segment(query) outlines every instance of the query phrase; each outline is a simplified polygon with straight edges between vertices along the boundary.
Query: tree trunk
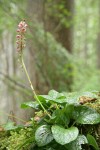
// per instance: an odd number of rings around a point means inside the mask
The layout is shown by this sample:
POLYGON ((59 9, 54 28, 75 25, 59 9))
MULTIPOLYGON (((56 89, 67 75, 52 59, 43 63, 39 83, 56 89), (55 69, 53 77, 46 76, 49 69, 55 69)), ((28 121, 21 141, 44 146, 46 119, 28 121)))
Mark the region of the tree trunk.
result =
MULTIPOLYGON (((59 41, 70 53, 72 52, 73 42, 73 21, 74 5, 74 0, 64 0, 63 3, 65 11, 67 10, 67 11, 69 15, 67 15, 63 16, 66 22, 70 22, 70 24, 69 25, 65 25, 68 23, 62 24, 60 19, 58 15, 58 17, 55 16, 55 14, 52 14, 50 17, 48 14, 47 19, 45 22, 47 24, 45 25, 48 31, 49 31, 54 35, 58 42, 59 41)), ((58 5, 58 8, 62 3, 62 1, 60 0, 54 0, 56 1, 52 2, 51 6, 51 10, 55 8, 53 8, 52 9, 53 5, 58 5)), ((60 12, 63 13, 63 12, 64 11, 58 10, 59 14, 60 12)))
MULTIPOLYGON (((38 21, 38 22, 42 23, 46 32, 48 31, 52 33, 55 38, 59 43, 66 48, 66 50, 72 53, 73 41, 73 20, 74 4, 74 0, 64 0, 64 9, 67 10, 70 15, 66 16, 65 20, 67 21, 65 22, 70 22, 70 25, 67 26, 61 23, 61 19, 60 21, 59 17, 56 18, 53 13, 51 16, 48 12, 48 8, 50 8, 52 12, 52 10, 54 5, 61 5, 59 4, 63 1, 59 0, 56 0, 48 3, 47 1, 43 0, 30 0, 28 1, 29 7, 29 11, 30 17, 35 16, 35 17, 38 21), (50 5, 50 7, 47 6, 50 5)), ((69 90, 71 90, 72 78, 73 77, 69 77, 68 82, 65 84, 69 85, 69 90)), ((47 53, 48 47, 47 43, 46 45, 46 49, 45 54, 48 54, 47 53)), ((72 69, 69 65, 69 72, 73 71, 72 70, 72 69)), ((48 60, 47 58, 47 55, 46 56, 46 65, 48 60)), ((45 36, 46 38, 46 33, 45 36)), ((45 64, 45 59, 44 62, 45 64)), ((46 41, 45 42, 46 44, 46 41)))

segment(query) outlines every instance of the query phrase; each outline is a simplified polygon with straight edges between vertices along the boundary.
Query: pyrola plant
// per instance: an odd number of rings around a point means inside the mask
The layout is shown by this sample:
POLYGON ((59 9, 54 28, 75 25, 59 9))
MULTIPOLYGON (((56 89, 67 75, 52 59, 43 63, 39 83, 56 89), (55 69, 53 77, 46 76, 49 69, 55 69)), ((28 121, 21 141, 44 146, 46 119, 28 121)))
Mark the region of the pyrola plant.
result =
POLYGON ((21 21, 18 25, 17 33, 18 31, 18 33, 16 37, 17 39, 16 44, 17 42, 17 51, 19 52, 21 60, 22 66, 28 79, 29 83, 35 97, 35 98, 42 108, 46 114, 50 117, 52 117, 50 115, 44 107, 38 97, 35 91, 31 81, 28 73, 23 59, 23 55, 22 51, 23 53, 23 49, 25 46, 25 35, 26 29, 28 25, 26 23, 24 19, 23 21, 21 21))

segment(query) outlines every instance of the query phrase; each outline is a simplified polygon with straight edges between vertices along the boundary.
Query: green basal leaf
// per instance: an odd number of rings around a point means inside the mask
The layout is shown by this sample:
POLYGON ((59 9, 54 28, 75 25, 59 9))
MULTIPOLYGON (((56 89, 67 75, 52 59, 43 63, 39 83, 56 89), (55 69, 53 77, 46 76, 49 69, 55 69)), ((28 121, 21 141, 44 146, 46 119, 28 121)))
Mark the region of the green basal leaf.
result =
POLYGON ((77 138, 79 132, 77 128, 75 127, 71 127, 67 129, 66 129, 62 127, 57 125, 53 125, 52 128, 52 130, 53 136, 57 143, 62 144, 60 145, 64 145, 73 141, 77 138))
POLYGON ((51 121, 56 124, 63 125, 68 125, 70 121, 70 118, 66 116, 65 112, 63 111, 65 110, 63 110, 58 109, 54 111, 51 118, 51 121))
POLYGON ((88 143, 87 138, 83 135, 79 135, 76 140, 71 142, 72 143, 66 144, 66 148, 69 150, 82 150, 82 146, 81 148, 82 144, 87 144, 88 143))
POLYGON ((100 123, 100 114, 96 112, 97 111, 89 107, 81 105, 82 106, 77 106, 74 108, 73 119, 75 119, 76 122, 82 124, 96 124, 100 123))
POLYGON ((64 108, 60 109, 57 109, 54 111, 50 120, 51 123, 62 125, 67 126, 70 122, 71 117, 72 119, 72 114, 74 109, 74 105, 68 105, 70 104, 66 105, 64 108))
POLYGON ((99 150, 99 147, 95 139, 92 135, 88 134, 87 137, 87 138, 89 145, 93 146, 95 149, 95 150, 99 150))
POLYGON ((72 104, 65 104, 67 105, 63 108, 65 113, 66 117, 72 118, 73 113, 74 109, 74 105, 72 104))
POLYGON ((35 135, 35 139, 37 143, 37 145, 41 147, 42 146, 44 146, 51 142, 53 139, 52 132, 51 134, 50 126, 47 125, 43 125, 41 126, 36 130, 35 135))
POLYGON ((28 102, 26 102, 21 104, 21 108, 26 109, 26 108, 30 108, 31 106, 31 108, 38 109, 39 104, 35 101, 34 102, 32 101, 28 102))

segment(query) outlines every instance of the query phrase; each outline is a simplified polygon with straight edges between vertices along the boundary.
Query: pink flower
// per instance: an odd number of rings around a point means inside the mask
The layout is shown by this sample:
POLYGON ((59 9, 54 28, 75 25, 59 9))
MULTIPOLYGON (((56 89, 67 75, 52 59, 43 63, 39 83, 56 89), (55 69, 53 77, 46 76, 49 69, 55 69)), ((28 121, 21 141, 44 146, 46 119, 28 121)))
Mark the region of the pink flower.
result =
POLYGON ((18 28, 17 32, 26 32, 26 28, 28 25, 24 22, 26 21, 21 21, 18 26, 18 28))
POLYGON ((21 35, 17 35, 16 38, 19 38, 17 39, 21 38, 21 35))
POLYGON ((19 28, 18 30, 17 28, 17 32, 20 32, 19 28))
POLYGON ((22 52, 22 51, 25 46, 25 39, 24 35, 26 31, 27 26, 28 26, 25 21, 21 21, 18 25, 18 30, 17 28, 18 35, 16 35, 17 41, 16 42, 17 46, 17 50, 18 52, 22 52))

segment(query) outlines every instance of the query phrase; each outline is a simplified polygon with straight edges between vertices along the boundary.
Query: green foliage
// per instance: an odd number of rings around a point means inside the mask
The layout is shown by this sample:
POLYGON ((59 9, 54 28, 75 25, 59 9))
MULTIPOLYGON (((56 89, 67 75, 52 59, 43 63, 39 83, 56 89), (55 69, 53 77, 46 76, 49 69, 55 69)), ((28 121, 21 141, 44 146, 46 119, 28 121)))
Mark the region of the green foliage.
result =
POLYGON ((81 150, 84 144, 88 146, 88 147, 92 146, 97 150, 98 150, 98 145, 96 142, 95 138, 95 134, 91 135, 89 134, 93 133, 93 130, 84 130, 83 126, 82 125, 87 128, 87 125, 91 125, 99 124, 100 122, 100 114, 94 109, 88 106, 80 104, 80 98, 84 97, 89 98, 94 98, 98 99, 100 94, 96 91, 89 92, 73 93, 60 93, 54 90, 50 90, 52 91, 49 91, 48 95, 38 95, 38 97, 42 104, 46 109, 50 115, 51 116, 48 116, 45 111, 44 113, 40 105, 36 102, 27 102, 21 105, 22 108, 32 108, 36 110, 35 115, 31 120, 30 124, 28 124, 32 126, 30 127, 21 127, 21 128, 14 126, 14 124, 10 122, 5 127, 6 130, 10 131, 10 135, 7 135, 5 138, 1 139, 2 143, 2 145, 0 142, 2 149, 2 150, 6 147, 7 150, 12 150, 14 149, 19 150, 24 148, 26 150, 33 150, 31 149, 40 150, 55 150, 59 148, 59 149, 64 150, 81 150))
POLYGON ((36 141, 38 146, 44 146, 51 142, 53 139, 52 132, 51 134, 50 126, 46 125, 43 125, 41 126, 36 130, 35 135, 35 139, 36 141))
MULTIPOLYGON (((50 90, 52 91, 49 91, 48 95, 39 95, 38 97, 41 102, 50 114, 51 115, 50 119, 43 111, 41 116, 39 112, 41 111, 41 110, 38 105, 38 112, 33 119, 37 127, 35 133, 34 137, 36 142, 34 146, 35 149, 45 149, 43 148, 50 149, 56 149, 61 145, 62 145, 61 149, 74 150, 75 147, 76 149, 77 150, 81 150, 83 144, 88 144, 88 141, 86 135, 87 133, 84 132, 84 129, 81 128, 81 135, 80 132, 80 127, 82 124, 87 126, 87 124, 96 124, 100 123, 100 114, 95 110, 94 109, 84 105, 80 105, 80 97, 85 96, 83 97, 98 98, 98 92, 96 91, 89 92, 73 93, 60 93, 54 90, 50 90)), ((30 104, 26 103, 26 106, 24 102, 24 107, 32 107, 30 106, 31 102, 28 103, 30 104)), ((33 103, 32 101, 32 105, 34 106, 33 103)))
POLYGON ((74 126, 67 129, 64 128, 57 125, 53 125, 55 126, 52 126, 52 130, 53 136, 56 142, 62 145, 68 144, 69 143, 73 141, 77 138, 79 132, 77 128, 75 127, 74 126))
POLYGON ((96 149, 94 150, 99 150, 98 144, 97 143, 95 139, 92 135, 88 134, 87 137, 87 138, 89 145, 91 145, 96 149))
POLYGON ((35 101, 36 102, 26 102, 21 104, 21 108, 26 109, 27 108, 31 108, 29 107, 36 109, 34 110, 38 109, 39 104, 35 101))
POLYGON ((69 150, 82 150, 82 144, 87 144, 88 143, 87 138, 83 135, 79 135, 76 140, 72 141, 71 143, 66 145, 66 148, 69 150))
POLYGON ((54 110, 54 112, 52 114, 51 120, 49 120, 55 124, 58 124, 63 125, 67 127, 68 127, 68 126, 70 122, 71 117, 72 119, 72 113, 74 109, 74 106, 70 104, 67 105, 63 108, 62 109, 58 109, 54 110))
POLYGON ((73 118, 75 119, 77 123, 84 124, 95 124, 100 123, 100 114, 96 112, 98 111, 94 110, 93 109, 86 106, 76 106, 73 113, 73 118))

